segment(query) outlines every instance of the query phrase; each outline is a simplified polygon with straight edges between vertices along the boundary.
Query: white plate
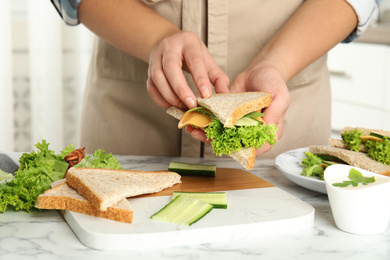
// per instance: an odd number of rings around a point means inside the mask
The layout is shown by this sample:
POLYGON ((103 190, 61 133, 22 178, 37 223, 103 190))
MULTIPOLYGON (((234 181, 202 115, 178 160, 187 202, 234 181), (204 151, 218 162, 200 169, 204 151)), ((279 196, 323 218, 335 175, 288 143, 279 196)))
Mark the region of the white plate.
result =
POLYGON ((305 157, 304 152, 310 150, 306 147, 288 151, 277 156, 275 160, 275 164, 278 170, 287 178, 298 185, 311 190, 326 194, 326 189, 324 180, 317 179, 313 177, 306 177, 301 175, 302 171, 303 171, 303 167, 301 163, 303 158, 305 157))

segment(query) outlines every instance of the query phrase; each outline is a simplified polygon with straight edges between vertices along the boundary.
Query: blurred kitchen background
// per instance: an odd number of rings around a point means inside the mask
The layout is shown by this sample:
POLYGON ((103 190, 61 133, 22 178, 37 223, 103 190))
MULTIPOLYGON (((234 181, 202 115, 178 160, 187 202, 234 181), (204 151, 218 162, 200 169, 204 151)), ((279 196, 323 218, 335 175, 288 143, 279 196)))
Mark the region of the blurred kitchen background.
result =
MULTIPOLYGON (((49 0, 2 0, 0 12, 0 151, 15 152, 31 151, 36 143, 44 139, 49 143, 52 150, 59 151, 69 144, 79 147, 79 121, 84 85, 88 67, 92 42, 92 34, 82 25, 71 27, 64 25, 49 0)), ((390 130, 390 0, 382 0, 380 11, 375 22, 363 36, 352 44, 339 44, 329 54, 329 67, 331 75, 333 101, 332 110, 332 135, 339 136, 340 130, 345 126, 357 126, 390 130)))

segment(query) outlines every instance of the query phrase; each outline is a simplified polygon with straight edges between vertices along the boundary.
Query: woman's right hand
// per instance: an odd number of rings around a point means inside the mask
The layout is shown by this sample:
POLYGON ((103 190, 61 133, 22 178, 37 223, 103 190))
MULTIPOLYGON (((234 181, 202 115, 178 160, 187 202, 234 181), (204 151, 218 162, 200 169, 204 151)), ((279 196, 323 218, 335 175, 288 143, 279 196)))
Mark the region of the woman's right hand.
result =
POLYGON ((190 73, 201 96, 205 98, 210 97, 212 93, 212 84, 216 93, 222 93, 229 92, 229 78, 219 67, 216 63, 205 45, 197 35, 191 32, 179 32, 165 38, 155 45, 150 55, 149 64, 147 86, 148 93, 157 105, 164 108, 175 106, 183 109, 196 107, 197 103, 195 95, 190 88, 184 76, 183 71, 184 70, 190 73))

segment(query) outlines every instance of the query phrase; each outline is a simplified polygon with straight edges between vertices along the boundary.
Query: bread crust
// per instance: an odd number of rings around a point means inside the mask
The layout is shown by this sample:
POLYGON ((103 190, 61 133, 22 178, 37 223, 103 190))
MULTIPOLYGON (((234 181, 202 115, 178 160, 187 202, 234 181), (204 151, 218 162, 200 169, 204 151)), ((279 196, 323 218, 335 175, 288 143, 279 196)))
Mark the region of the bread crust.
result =
POLYGON ((254 148, 244 148, 237 152, 231 152, 230 156, 238 162, 243 165, 245 169, 249 170, 253 169, 255 163, 256 153, 256 149, 254 148))
POLYGON ((66 183, 61 183, 55 187, 48 190, 39 196, 37 202, 36 207, 42 209, 47 209, 68 210, 80 213, 89 215, 108 219, 125 223, 132 223, 133 217, 133 211, 130 207, 129 202, 125 199, 113 207, 109 207, 104 211, 99 210, 95 207, 88 201, 81 196, 80 194, 66 183))

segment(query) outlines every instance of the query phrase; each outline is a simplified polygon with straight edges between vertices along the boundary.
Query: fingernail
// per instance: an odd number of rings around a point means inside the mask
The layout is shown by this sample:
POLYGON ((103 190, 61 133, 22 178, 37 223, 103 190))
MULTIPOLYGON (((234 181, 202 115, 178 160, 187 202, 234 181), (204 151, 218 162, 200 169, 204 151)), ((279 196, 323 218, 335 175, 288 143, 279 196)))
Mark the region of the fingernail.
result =
POLYGON ((206 86, 202 86, 200 89, 203 97, 205 98, 209 98, 211 95, 210 89, 206 86))
POLYGON ((192 108, 196 107, 196 102, 192 97, 191 99, 190 97, 186 99, 185 102, 188 108, 192 108))

